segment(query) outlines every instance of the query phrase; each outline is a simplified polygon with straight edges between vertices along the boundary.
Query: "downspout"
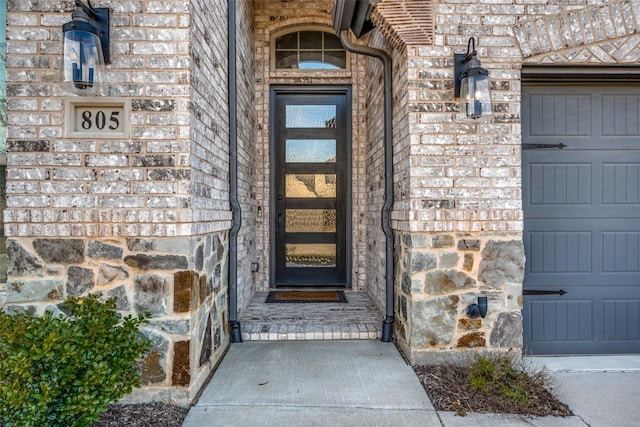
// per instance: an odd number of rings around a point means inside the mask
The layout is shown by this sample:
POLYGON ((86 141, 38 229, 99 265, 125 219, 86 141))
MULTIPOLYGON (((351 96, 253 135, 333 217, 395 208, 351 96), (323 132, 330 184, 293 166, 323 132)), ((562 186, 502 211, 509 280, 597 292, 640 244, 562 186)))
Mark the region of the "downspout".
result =
POLYGON ((238 261, 238 235, 242 222, 241 207, 238 200, 238 147, 237 124, 237 86, 236 75, 237 71, 236 56, 237 52, 236 39, 237 33, 235 0, 228 0, 228 86, 229 134, 230 203, 232 212, 232 225, 229 235, 229 321, 231 333, 231 343, 242 343, 241 327, 238 318, 238 273, 237 269, 238 261))
POLYGON ((392 341, 394 316, 394 238, 391 223, 390 213, 393 203, 393 167, 392 104, 392 60, 385 50, 354 44, 348 38, 348 30, 340 33, 340 39, 345 49, 353 53, 379 58, 383 62, 384 70, 384 159, 385 191, 384 202, 381 212, 382 229, 386 238, 385 256, 386 260, 386 295, 385 317, 382 330, 382 342, 388 342, 392 341))

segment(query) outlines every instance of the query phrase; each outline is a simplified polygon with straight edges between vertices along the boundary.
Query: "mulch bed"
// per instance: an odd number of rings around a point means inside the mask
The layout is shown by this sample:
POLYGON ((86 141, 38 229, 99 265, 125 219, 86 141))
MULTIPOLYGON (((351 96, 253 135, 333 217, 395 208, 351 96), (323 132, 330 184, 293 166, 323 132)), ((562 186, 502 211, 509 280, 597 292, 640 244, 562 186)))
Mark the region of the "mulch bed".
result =
POLYGON ((473 391, 467 381, 470 370, 469 366, 447 365, 434 365, 432 366, 414 366, 414 370, 436 409, 444 411, 453 411, 462 416, 469 412, 503 413, 536 416, 569 416, 573 415, 568 406, 558 400, 549 390, 549 376, 545 371, 529 373, 529 379, 525 387, 530 400, 528 406, 524 406, 515 401, 503 397, 495 393, 485 393, 473 391))
MULTIPOLYGON (((97 422, 95 422, 91 427, 181 427, 189 409, 162 403, 148 403, 146 404, 125 404, 127 405, 116 404, 110 405, 108 411, 102 414, 97 422)), ((0 427, 5 427, 1 420, 0 427)))
POLYGON ((102 414, 100 418, 92 427, 181 427, 189 409, 162 403, 150 403, 146 404, 110 405, 109 410, 102 414))

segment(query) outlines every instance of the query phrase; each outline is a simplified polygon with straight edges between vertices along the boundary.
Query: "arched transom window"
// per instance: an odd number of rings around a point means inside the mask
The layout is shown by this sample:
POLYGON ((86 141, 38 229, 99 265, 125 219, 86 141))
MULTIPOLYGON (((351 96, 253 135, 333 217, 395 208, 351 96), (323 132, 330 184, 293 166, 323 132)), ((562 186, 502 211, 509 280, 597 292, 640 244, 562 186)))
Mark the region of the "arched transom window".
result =
POLYGON ((338 37, 330 32, 312 29, 303 29, 276 36, 272 44, 274 61, 272 63, 275 69, 324 70, 343 70, 347 68, 347 55, 338 37))

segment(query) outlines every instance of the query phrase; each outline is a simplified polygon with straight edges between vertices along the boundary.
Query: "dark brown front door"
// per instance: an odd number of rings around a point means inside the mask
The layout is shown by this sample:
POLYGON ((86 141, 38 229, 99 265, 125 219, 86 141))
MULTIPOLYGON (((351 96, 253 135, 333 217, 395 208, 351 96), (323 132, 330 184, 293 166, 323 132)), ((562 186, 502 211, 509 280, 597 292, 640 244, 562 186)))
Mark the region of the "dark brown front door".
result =
POLYGON ((273 89, 272 93, 273 188, 271 225, 272 235, 272 285, 299 286, 349 286, 348 271, 350 267, 347 232, 351 218, 349 205, 350 183, 349 163, 350 127, 349 88, 290 89, 273 89))

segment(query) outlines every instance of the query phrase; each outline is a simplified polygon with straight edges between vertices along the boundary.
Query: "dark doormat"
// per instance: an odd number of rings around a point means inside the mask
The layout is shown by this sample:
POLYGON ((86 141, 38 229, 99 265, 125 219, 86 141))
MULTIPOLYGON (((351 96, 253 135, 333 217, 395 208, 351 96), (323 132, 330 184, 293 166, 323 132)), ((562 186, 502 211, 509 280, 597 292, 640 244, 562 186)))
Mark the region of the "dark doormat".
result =
POLYGON ((270 291, 267 297, 265 303, 348 303, 344 291, 270 291))

